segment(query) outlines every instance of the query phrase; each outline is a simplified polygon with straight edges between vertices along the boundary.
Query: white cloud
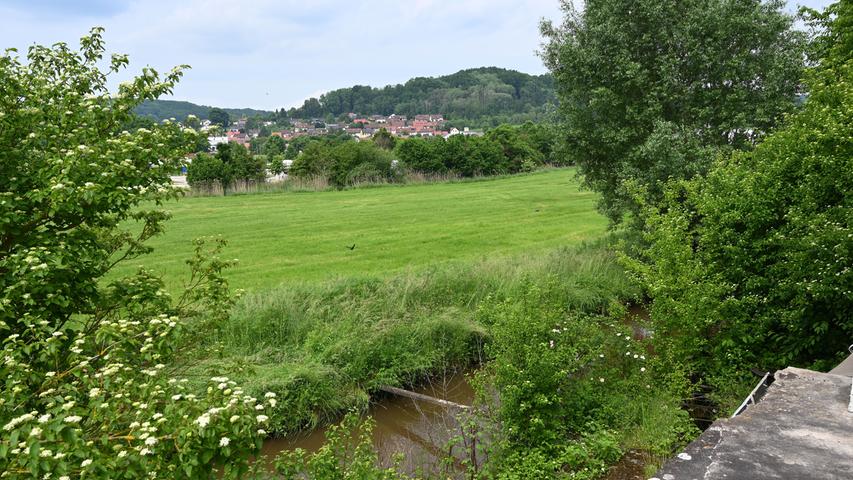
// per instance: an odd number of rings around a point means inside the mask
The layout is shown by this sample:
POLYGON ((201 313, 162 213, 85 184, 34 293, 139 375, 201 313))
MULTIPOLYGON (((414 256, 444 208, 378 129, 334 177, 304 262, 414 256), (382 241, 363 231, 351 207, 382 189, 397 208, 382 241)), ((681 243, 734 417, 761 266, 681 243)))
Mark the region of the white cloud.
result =
POLYGON ((560 19, 559 0, 468 0, 457 2, 430 0, 345 2, 329 0, 302 1, 257 0, 249 3, 220 0, 133 0, 114 3, 106 10, 103 0, 76 1, 77 10, 66 8, 61 15, 43 15, 44 0, 17 0, 0 8, 4 25, 0 32, 0 46, 24 47, 33 43, 74 42, 93 25, 104 25, 109 50, 130 54, 131 74, 147 64, 165 72, 178 63, 193 66, 175 92, 175 97, 209 105, 266 108, 289 107, 321 92, 357 84, 381 85, 403 82, 414 76, 433 76, 481 66, 500 66, 537 74, 546 71, 535 54, 540 42, 538 23, 542 17, 560 19))

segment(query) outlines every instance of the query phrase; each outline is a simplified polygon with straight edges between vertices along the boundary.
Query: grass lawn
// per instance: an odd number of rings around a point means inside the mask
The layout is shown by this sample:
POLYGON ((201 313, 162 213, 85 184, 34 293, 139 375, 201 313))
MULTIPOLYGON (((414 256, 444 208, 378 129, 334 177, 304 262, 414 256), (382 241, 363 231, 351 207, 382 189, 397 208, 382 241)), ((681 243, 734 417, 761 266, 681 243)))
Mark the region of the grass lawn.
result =
POLYGON ((369 188, 340 191, 259 194, 222 197, 186 198, 166 207, 174 214, 163 235, 149 242, 155 252, 123 266, 118 273, 128 273, 141 264, 163 275, 170 290, 177 289, 188 271, 184 261, 191 256, 191 239, 202 236, 221 235, 230 242, 224 256, 239 259, 239 264, 227 273, 231 287, 252 290, 270 288, 282 283, 313 282, 338 277, 383 275, 403 269, 453 260, 466 260, 551 249, 557 246, 576 244, 605 234, 606 220, 594 210, 595 193, 580 190, 573 169, 557 169, 526 175, 467 182, 369 188))

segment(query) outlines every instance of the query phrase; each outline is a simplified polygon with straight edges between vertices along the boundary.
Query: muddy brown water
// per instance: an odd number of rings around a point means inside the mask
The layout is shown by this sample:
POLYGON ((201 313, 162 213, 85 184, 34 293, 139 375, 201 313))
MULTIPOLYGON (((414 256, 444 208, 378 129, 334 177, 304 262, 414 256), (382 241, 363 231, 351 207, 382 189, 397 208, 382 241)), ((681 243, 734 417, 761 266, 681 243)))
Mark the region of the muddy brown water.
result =
MULTIPOLYGON (((393 465, 395 455, 402 452, 404 459, 400 469, 407 473, 443 474, 446 478, 460 478, 462 471, 459 462, 468 453, 460 446, 454 447, 452 453, 448 448, 448 441, 462 433, 457 418, 458 410, 446 408, 435 404, 398 396, 388 395, 382 397, 371 406, 368 413, 375 421, 373 433, 373 443, 379 454, 380 462, 384 467, 393 465), (456 463, 448 469, 445 461, 451 453, 456 463)), ((474 398, 474 392, 464 373, 452 373, 411 391, 465 405, 472 405, 474 398)), ((318 428, 278 439, 267 439, 261 452, 272 460, 279 452, 290 451, 300 448, 310 452, 316 452, 324 445, 326 428, 318 428)), ((641 480, 645 478, 645 468, 649 460, 646 453, 629 450, 604 476, 604 480, 641 480)), ((647 329, 650 314, 644 305, 631 305, 623 322, 632 328, 632 339, 640 341, 650 339, 654 333, 647 329)), ((685 406, 695 421, 699 416, 693 407, 696 402, 689 402, 685 406)), ((480 457, 476 461, 480 466, 486 458, 480 457)), ((654 353, 648 344, 648 353, 654 353)), ((708 426, 696 424, 703 429, 708 426)))
MULTIPOLYGON (((392 395, 388 395, 381 398, 370 407, 368 414, 376 421, 373 433, 373 443, 379 454, 382 466, 391 466, 396 453, 404 454, 402 470, 409 473, 427 472, 434 473, 443 470, 442 460, 449 456, 448 442, 460 433, 460 426, 456 417, 460 413, 458 409, 450 409, 430 403, 392 395)), ((411 391, 465 405, 472 405, 474 398, 474 392, 465 375, 460 372, 438 379, 434 379, 427 384, 411 391)), ((263 444, 262 453, 272 460, 280 451, 300 449, 315 453, 325 444, 326 427, 312 430, 277 439, 269 439, 263 444)), ((455 447, 453 454, 458 468, 463 448, 455 447)))

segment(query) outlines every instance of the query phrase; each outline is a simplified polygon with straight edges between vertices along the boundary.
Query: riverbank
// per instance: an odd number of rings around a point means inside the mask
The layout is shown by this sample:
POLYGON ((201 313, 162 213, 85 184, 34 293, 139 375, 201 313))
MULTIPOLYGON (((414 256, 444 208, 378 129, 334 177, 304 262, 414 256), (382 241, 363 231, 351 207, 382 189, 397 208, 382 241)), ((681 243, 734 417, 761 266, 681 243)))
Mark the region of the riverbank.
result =
POLYGON ((484 347, 490 336, 489 328, 480 317, 479 307, 485 299, 514 298, 533 286, 548 288, 555 299, 580 312, 602 312, 611 302, 633 298, 639 293, 602 243, 579 248, 561 248, 542 255, 526 255, 435 266, 389 277, 343 279, 312 285, 285 286, 244 296, 236 305, 229 320, 219 325, 206 325, 192 358, 187 359, 191 371, 203 379, 205 372, 224 369, 252 395, 258 396, 269 390, 278 393, 279 403, 270 414, 270 432, 278 436, 329 423, 351 408, 366 409, 380 385, 403 386, 419 385, 434 374, 484 362, 484 347))

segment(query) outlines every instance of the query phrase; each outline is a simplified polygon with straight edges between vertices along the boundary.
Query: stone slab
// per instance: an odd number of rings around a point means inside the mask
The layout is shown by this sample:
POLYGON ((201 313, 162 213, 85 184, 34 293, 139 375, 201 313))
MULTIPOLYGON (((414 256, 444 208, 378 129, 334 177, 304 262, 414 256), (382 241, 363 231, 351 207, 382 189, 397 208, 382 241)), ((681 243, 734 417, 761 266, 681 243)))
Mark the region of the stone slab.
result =
POLYGON ((817 372, 790 367, 775 373, 776 379, 760 402, 750 406, 737 417, 718 420, 696 440, 664 466, 654 477, 661 480, 764 479, 808 480, 812 479, 853 480, 853 413, 848 412, 851 390, 851 377, 817 372))

